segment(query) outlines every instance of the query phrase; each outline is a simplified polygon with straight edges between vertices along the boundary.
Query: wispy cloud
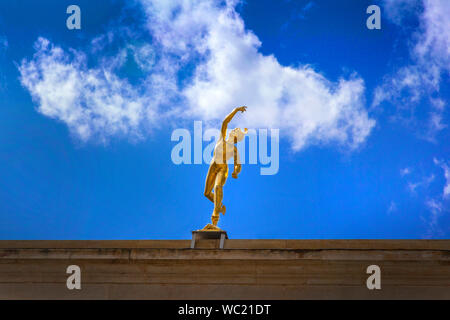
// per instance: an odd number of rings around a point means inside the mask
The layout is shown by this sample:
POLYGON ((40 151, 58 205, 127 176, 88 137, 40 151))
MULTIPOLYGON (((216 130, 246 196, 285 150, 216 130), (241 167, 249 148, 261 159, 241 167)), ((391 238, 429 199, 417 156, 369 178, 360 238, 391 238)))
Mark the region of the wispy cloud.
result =
POLYGON ((389 214, 393 213, 397 211, 397 204, 393 201, 391 201, 387 210, 388 215, 389 214))
POLYGON ((403 177, 410 174, 411 173, 411 169, 407 167, 400 170, 400 175, 403 177))
POLYGON ((0 34, 0 51, 7 49, 9 45, 7 38, 5 36, 1 36, 0 34))
POLYGON ((306 14, 313 8, 316 6, 316 3, 312 1, 310 1, 300 10, 300 14, 299 12, 298 16, 300 19, 304 19, 306 18, 306 14))
POLYGON ((443 189, 442 196, 445 198, 449 198, 450 196, 450 168, 444 161, 434 158, 433 160, 435 164, 441 167, 444 171, 444 175, 446 182, 443 189))
POLYGON ((310 1, 300 9, 294 9, 291 14, 289 18, 285 21, 281 27, 281 30, 285 30, 289 28, 290 25, 296 21, 300 20, 304 20, 307 18, 307 14, 315 7, 317 6, 316 2, 310 1))
POLYGON ((20 68, 22 82, 32 95, 41 114, 64 121, 74 133, 84 140, 99 137, 105 138, 120 134, 138 136, 143 134, 142 127, 148 127, 172 119, 200 119, 213 122, 219 120, 234 106, 249 105, 249 114, 239 125, 253 127, 267 127, 280 128, 281 135, 289 139, 294 150, 300 150, 309 144, 336 144, 353 149, 365 142, 375 124, 366 111, 364 99, 364 81, 356 75, 334 82, 327 79, 318 71, 309 65, 282 66, 273 55, 264 55, 258 51, 261 43, 254 33, 246 29, 243 20, 235 10, 236 1, 228 1, 224 4, 219 1, 161 1, 141 0, 141 4, 147 16, 146 29, 154 41, 136 50, 135 60, 145 74, 139 85, 133 85, 115 75, 114 70, 105 64, 94 68, 87 68, 83 61, 83 54, 76 50, 71 59, 67 52, 43 39, 38 40, 35 56, 30 60, 24 60, 20 68), (186 66, 194 66, 192 76, 180 76, 186 66))
POLYGON ((443 234, 442 230, 438 222, 439 217, 441 216, 445 209, 444 208, 442 202, 435 199, 430 199, 426 201, 426 205, 430 212, 429 218, 422 218, 425 223, 426 223, 427 227, 426 234, 425 232, 424 238, 431 238, 439 236, 443 234))
POLYGON ((412 33, 410 52, 411 63, 405 65, 386 77, 383 84, 375 90, 372 106, 377 106, 386 101, 396 105, 399 111, 407 111, 410 115, 415 107, 425 99, 431 107, 429 111, 429 120, 426 125, 424 137, 433 142, 437 133, 447 127, 443 122, 443 112, 446 101, 442 98, 434 98, 440 94, 442 75, 450 73, 450 18, 450 2, 446 0, 426 0, 420 1, 410 0, 384 0, 384 10, 391 21, 399 25, 403 25, 403 20, 412 15, 419 15, 420 26, 418 30, 412 33), (441 108, 435 108, 436 100, 440 102, 441 108))
POLYGON ((409 189, 411 193, 415 193, 418 188, 426 188, 434 181, 435 177, 434 173, 429 176, 427 176, 418 181, 414 182, 409 182, 408 185, 408 189, 409 189))
POLYGON ((449 207, 450 185, 450 170, 448 165, 444 161, 434 158, 433 160, 434 164, 440 167, 444 170, 444 176, 446 181, 442 193, 438 195, 433 195, 427 198, 425 202, 425 206, 428 212, 420 217, 426 226, 426 232, 424 235, 425 238, 433 238, 441 236, 444 234, 442 227, 439 223, 439 219, 450 211, 449 207))
POLYGON ((406 19, 416 14, 421 8, 422 0, 383 0, 382 2, 383 8, 383 12, 390 21, 398 25, 402 25, 406 19))

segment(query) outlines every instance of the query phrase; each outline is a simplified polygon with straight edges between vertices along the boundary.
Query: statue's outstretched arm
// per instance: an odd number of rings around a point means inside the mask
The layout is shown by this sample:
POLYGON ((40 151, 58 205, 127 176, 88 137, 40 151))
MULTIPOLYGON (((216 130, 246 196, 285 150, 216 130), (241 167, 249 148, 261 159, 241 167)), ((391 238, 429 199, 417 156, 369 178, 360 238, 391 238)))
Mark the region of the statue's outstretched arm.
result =
POLYGON ((221 130, 221 134, 224 140, 226 139, 226 133, 228 124, 232 119, 238 111, 245 112, 247 108, 246 106, 242 106, 234 109, 224 120, 222 124, 221 130))

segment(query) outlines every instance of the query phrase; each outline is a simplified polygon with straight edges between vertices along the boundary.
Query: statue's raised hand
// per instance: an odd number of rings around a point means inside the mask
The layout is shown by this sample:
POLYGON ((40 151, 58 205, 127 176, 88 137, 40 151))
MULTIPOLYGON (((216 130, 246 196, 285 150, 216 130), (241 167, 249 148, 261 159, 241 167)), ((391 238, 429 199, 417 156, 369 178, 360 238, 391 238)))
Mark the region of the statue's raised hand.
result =
POLYGON ((247 107, 248 106, 243 106, 236 108, 237 111, 241 111, 242 113, 246 111, 247 107))

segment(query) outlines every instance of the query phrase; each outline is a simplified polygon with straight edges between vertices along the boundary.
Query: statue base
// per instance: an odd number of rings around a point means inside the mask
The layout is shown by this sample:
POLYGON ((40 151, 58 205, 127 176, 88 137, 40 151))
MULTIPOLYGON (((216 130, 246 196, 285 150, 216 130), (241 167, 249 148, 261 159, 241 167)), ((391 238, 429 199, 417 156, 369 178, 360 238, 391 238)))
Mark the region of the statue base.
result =
POLYGON ((225 239, 228 239, 227 232, 211 224, 209 224, 204 228, 200 230, 192 231, 192 235, 191 248, 195 248, 195 244, 196 240, 205 239, 215 239, 219 240, 220 238, 219 248, 223 250, 225 239))

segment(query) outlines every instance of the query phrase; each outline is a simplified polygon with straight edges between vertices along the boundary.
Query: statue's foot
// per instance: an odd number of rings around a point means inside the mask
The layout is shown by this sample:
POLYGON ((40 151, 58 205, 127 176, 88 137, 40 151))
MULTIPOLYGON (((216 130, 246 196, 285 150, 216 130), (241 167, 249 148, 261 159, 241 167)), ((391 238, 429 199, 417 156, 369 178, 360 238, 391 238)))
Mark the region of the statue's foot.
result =
POLYGON ((222 229, 221 229, 215 225, 213 224, 208 224, 202 229, 200 230, 203 231, 222 231, 222 229))

